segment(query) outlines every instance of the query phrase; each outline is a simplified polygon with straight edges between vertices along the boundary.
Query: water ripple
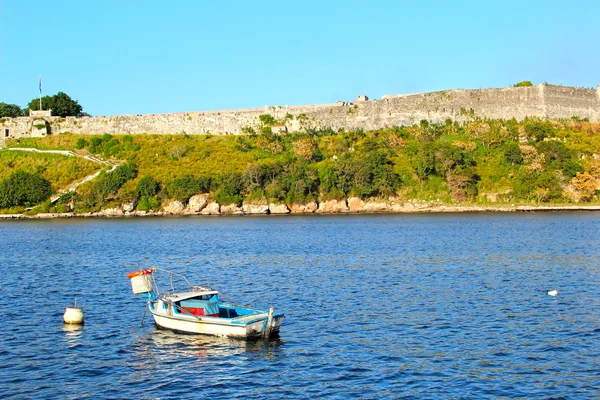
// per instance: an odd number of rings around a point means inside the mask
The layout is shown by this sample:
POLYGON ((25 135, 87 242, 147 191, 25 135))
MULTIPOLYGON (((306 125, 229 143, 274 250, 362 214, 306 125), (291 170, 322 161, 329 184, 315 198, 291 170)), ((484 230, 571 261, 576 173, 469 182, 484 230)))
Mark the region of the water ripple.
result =
POLYGON ((5 302, 0 302, 0 351, 0 398, 183 398, 192 396, 222 398, 483 398, 592 398, 600 394, 600 255, 600 216, 593 213, 566 214, 321 216, 278 218, 201 218, 35 221, 0 221, 0 262, 5 266, 2 287, 5 302), (272 305, 287 315, 280 339, 265 343, 181 335, 156 329, 148 318, 141 325, 144 303, 132 295, 125 274, 144 265, 158 265, 184 273, 235 297, 239 302, 264 307, 272 305), (85 309, 86 325, 79 330, 62 326, 62 313, 76 296, 85 309), (553 299, 545 292, 558 287, 560 295, 553 299))

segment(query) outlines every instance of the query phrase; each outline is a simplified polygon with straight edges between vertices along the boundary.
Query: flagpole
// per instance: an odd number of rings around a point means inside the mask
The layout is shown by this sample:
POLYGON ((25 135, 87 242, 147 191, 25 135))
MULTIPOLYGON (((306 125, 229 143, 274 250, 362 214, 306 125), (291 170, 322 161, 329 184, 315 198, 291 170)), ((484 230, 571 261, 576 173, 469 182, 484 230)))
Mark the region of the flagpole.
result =
POLYGON ((40 73, 39 80, 39 110, 42 111, 42 77, 40 73))

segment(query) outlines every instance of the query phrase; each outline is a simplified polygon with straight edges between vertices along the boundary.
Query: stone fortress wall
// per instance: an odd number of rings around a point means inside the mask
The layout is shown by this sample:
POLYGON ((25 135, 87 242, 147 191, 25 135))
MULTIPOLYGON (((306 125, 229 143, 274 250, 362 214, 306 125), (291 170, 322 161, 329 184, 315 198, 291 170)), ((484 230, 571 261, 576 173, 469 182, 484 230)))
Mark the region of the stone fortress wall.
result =
POLYGON ((0 119, 0 128, 4 137, 39 137, 49 133, 56 134, 69 132, 76 134, 203 134, 209 133, 218 135, 241 134, 250 127, 259 132, 261 125, 259 118, 260 114, 270 114, 278 120, 272 130, 276 133, 302 131, 310 128, 323 129, 359 129, 370 130, 393 126, 412 125, 426 119, 434 124, 448 119, 464 121, 477 117, 495 119, 523 119, 527 117, 536 117, 552 119, 578 117, 587 118, 591 121, 600 121, 600 85, 595 89, 580 88, 542 84, 537 86, 471 90, 454 90, 417 94, 383 96, 381 100, 366 101, 362 95, 358 101, 331 104, 296 106, 278 106, 250 109, 162 114, 101 116, 80 118, 70 117, 65 118, 49 116, 47 112, 37 112, 28 117, 0 119))

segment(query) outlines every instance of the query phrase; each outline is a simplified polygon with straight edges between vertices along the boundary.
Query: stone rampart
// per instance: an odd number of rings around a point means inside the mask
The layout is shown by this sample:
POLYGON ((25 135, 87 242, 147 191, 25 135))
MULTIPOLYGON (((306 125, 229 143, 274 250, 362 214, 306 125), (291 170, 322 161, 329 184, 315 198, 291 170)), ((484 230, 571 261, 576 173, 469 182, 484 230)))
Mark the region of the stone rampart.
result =
MULTIPOLYGON (((452 90, 428 93, 384 96, 381 100, 342 102, 332 104, 297 106, 279 106, 249 109, 146 115, 124 115, 75 118, 43 117, 48 123, 48 133, 56 134, 68 132, 79 134, 207 134, 239 134, 250 128, 260 131, 261 124, 259 118, 260 114, 269 114, 279 121, 273 130, 277 132, 301 131, 309 128, 356 129, 369 130, 393 126, 410 125, 426 120, 435 123, 449 119, 463 121, 476 117, 496 119, 523 119, 527 117, 553 118, 568 118, 576 116, 594 121, 600 121, 600 89, 590 89, 542 84, 537 86, 528 87, 470 90, 452 90)), ((8 128, 10 137, 29 137, 39 135, 39 116, 34 117, 0 118, 0 125, 5 133, 8 128)))

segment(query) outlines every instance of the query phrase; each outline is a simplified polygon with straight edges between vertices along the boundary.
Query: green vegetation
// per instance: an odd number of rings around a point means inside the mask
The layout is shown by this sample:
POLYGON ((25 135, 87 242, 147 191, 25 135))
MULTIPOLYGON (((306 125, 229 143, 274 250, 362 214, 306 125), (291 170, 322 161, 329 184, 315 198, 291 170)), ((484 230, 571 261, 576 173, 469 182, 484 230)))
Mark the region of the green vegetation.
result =
POLYGON ((0 208, 4 209, 19 206, 31 206, 39 203, 47 199, 52 193, 50 182, 43 178, 39 174, 29 173, 21 170, 17 170, 8 177, 0 182, 0 208))
POLYGON ((25 111, 21 109, 18 105, 5 103, 4 102, 0 102, 0 118, 7 117, 16 117, 23 116, 25 115, 25 111))
POLYGON ((513 85, 513 87, 529 87, 534 86, 532 82, 530 81, 522 81, 513 85))
MULTIPOLYGON (((76 100, 74 100, 64 92, 59 92, 55 95, 42 97, 42 109, 47 110, 52 109, 52 116, 58 116, 62 117, 88 115, 82 112, 83 108, 76 100)), ((30 101, 28 105, 28 109, 33 110, 39 110, 40 103, 39 102, 39 98, 35 98, 30 101)))
POLYGON ((269 126, 274 125, 276 122, 275 118, 272 115, 268 114, 263 114, 259 116, 259 120, 260 120, 262 124, 269 126))
POLYGON ((95 211, 108 204, 113 200, 119 200, 117 194, 126 182, 136 178, 137 174, 137 170, 133 162, 129 162, 117 167, 114 171, 108 173, 104 172, 96 179, 82 189, 74 199, 75 202, 79 203, 75 210, 82 211, 92 210, 95 211))
MULTIPOLYGON (((185 202, 196 193, 208 193, 221 204, 281 202, 286 203, 340 199, 356 196, 365 199, 394 197, 404 201, 412 199, 457 204, 536 204, 584 202, 599 202, 600 184, 600 124, 569 119, 557 121, 530 119, 520 122, 512 121, 476 119, 463 124, 449 120, 439 124, 422 121, 417 125, 366 132, 361 130, 335 132, 331 129, 276 135, 266 131, 237 136, 191 135, 78 135, 64 134, 37 139, 9 140, 11 146, 70 149, 84 154, 89 153, 108 159, 128 161, 124 165, 80 187, 77 195, 70 199, 77 211, 91 211, 129 201, 137 201, 139 210, 156 210, 167 201, 176 199, 185 202)), ((261 119, 265 127, 274 122, 265 113, 261 119)), ((0 162, 7 156, 0 152, 0 162)), ((46 178, 58 189, 53 180, 46 178)), ((45 169, 41 176, 49 175, 45 169)))
POLYGON ((5 179, 12 173, 18 170, 22 170, 26 172, 38 174, 43 178, 50 182, 53 190, 57 191, 99 170, 99 165, 84 159, 53 154, 45 154, 16 151, 0 151, 0 179, 5 179))

